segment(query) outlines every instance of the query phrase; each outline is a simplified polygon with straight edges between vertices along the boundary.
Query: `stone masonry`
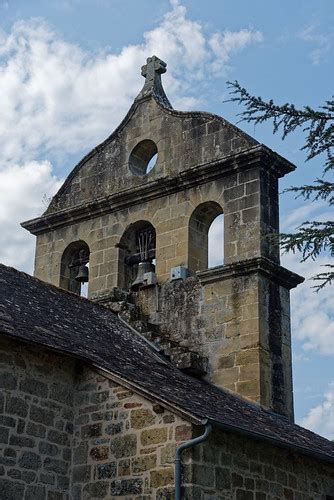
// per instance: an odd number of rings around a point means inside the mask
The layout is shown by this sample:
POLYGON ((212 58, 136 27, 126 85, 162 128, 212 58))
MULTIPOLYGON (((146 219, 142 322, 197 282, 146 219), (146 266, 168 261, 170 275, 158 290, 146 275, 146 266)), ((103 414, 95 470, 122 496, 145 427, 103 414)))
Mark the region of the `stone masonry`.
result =
MULTIPOLYGON (((174 496, 174 462, 176 446, 203 431, 169 410, 112 381, 109 375, 99 372, 82 363, 39 347, 31 347, 17 342, 2 339, 0 351, 0 497, 5 500, 97 500, 101 499, 172 500, 174 496)), ((279 500, 330 500, 334 494, 334 471, 333 467, 268 444, 215 430, 208 441, 183 454, 184 467, 183 472, 184 500, 279 500)))
POLYGON ((220 117, 207 113, 178 112, 172 108, 161 86, 161 74, 166 71, 166 64, 152 56, 141 72, 146 78, 144 87, 121 124, 109 138, 90 153, 76 166, 52 201, 44 215, 22 225, 37 236, 35 276, 58 286, 68 287, 68 278, 63 277, 69 268, 69 249, 81 246, 89 250, 89 296, 97 300, 109 294, 117 287, 127 290, 131 283, 125 258, 131 252, 123 243, 123 236, 140 224, 149 224, 155 232, 156 285, 150 290, 137 293, 136 302, 150 323, 157 325, 166 339, 208 361, 207 378, 216 384, 230 389, 293 420, 289 293, 302 279, 280 267, 278 247, 268 235, 279 231, 278 179, 293 170, 294 166, 220 117), (220 213, 224 214, 224 266, 207 271, 207 233, 212 220, 220 213), (170 283, 170 271, 175 266, 187 267, 190 279, 182 285, 170 283), (144 168, 154 153, 158 154, 157 164, 148 174, 144 168))

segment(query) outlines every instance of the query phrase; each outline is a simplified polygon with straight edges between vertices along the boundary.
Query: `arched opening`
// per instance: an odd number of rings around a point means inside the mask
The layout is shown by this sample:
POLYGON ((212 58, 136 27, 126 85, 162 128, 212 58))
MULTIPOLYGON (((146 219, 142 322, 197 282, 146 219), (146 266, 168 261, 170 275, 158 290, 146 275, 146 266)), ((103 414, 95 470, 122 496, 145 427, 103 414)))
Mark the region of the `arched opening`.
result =
POLYGON ((133 174, 138 176, 142 176, 149 173, 155 166, 158 159, 158 152, 156 144, 151 140, 143 140, 133 149, 130 155, 129 160, 129 166, 130 170, 133 174))
POLYGON ((89 260, 90 251, 88 245, 82 240, 70 243, 67 248, 64 250, 61 261, 60 283, 60 287, 67 290, 82 296, 88 296, 89 260))
POLYGON ((190 218, 189 225, 189 238, 188 242, 189 248, 189 257, 188 264, 190 273, 203 270, 223 263, 223 248, 224 244, 223 237, 224 232, 223 211, 221 206, 217 203, 212 201, 200 204, 193 212, 190 218))
POLYGON ((141 279, 144 272, 155 273, 156 243, 156 233, 154 227, 150 222, 141 220, 130 225, 124 232, 118 245, 119 249, 119 286, 126 290, 132 289, 137 290, 143 284, 140 280, 136 282, 136 278, 138 278, 138 271, 141 279))
POLYGON ((212 222, 209 228, 208 235, 208 268, 219 266, 224 264, 224 214, 220 213, 212 222))

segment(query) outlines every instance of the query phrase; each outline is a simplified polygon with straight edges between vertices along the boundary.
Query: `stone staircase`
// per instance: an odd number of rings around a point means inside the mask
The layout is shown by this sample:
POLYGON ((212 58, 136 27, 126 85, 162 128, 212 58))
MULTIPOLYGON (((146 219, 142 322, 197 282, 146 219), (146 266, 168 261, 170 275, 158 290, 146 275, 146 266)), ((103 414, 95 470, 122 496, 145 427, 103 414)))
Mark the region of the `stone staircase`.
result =
POLYGON ((196 377, 201 377, 207 374, 208 366, 207 359, 196 352, 188 349, 171 340, 166 334, 162 335, 159 323, 154 323, 150 322, 148 317, 143 314, 140 309, 135 303, 135 294, 115 287, 112 292, 93 298, 93 300, 110 309, 119 316, 121 320, 152 344, 158 352, 182 371, 196 377))

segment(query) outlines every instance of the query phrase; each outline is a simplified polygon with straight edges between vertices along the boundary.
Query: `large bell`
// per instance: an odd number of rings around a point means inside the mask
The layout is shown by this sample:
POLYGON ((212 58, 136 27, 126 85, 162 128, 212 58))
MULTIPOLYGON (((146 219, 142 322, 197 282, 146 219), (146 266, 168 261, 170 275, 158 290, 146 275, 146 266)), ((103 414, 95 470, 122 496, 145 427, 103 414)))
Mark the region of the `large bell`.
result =
POLYGON ((76 275, 75 280, 81 283, 83 283, 88 282, 89 276, 89 270, 87 266, 85 265, 81 265, 79 268, 77 276, 76 275))
POLYGON ((153 272, 155 271, 155 267, 151 262, 147 261, 143 262, 140 262, 138 265, 137 277, 136 278, 132 284, 130 288, 133 292, 138 290, 140 286, 144 284, 144 274, 146 273, 153 272))

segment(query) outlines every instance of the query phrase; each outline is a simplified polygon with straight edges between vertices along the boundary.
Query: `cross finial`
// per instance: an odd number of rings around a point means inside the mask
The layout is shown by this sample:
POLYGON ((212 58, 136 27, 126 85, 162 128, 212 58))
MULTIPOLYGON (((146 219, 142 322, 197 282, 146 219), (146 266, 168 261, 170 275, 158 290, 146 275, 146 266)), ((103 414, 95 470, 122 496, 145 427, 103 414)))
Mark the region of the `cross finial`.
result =
POLYGON ((141 69, 141 73, 145 78, 145 82, 143 88, 139 94, 136 99, 138 100, 145 97, 152 95, 157 98, 166 106, 172 108, 166 96, 162 86, 161 79, 161 74, 165 73, 168 70, 166 68, 167 64, 156 56, 148 57, 146 63, 141 69))

